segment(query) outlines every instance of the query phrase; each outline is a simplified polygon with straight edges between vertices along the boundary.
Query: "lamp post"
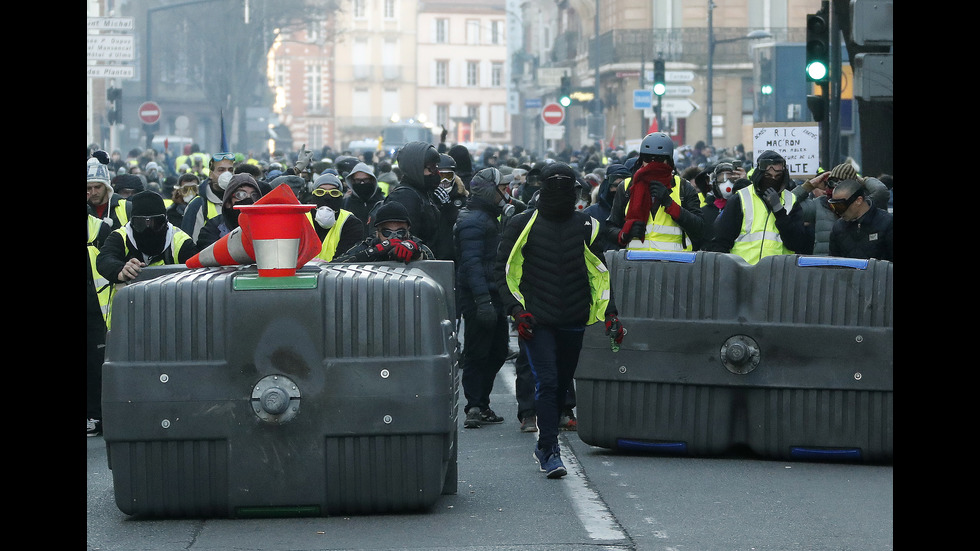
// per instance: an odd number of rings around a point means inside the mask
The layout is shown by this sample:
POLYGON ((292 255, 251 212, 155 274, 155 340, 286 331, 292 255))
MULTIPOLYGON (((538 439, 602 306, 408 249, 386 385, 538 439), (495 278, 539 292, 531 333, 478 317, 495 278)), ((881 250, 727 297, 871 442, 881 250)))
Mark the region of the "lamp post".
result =
POLYGON ((744 40, 768 38, 773 37, 770 32, 763 30, 759 30, 753 31, 744 36, 733 38, 717 40, 714 38, 713 27, 713 10, 716 6, 713 0, 708 0, 708 47, 707 70, 707 99, 705 143, 710 145, 712 138, 713 98, 713 65, 714 49, 717 44, 744 40))

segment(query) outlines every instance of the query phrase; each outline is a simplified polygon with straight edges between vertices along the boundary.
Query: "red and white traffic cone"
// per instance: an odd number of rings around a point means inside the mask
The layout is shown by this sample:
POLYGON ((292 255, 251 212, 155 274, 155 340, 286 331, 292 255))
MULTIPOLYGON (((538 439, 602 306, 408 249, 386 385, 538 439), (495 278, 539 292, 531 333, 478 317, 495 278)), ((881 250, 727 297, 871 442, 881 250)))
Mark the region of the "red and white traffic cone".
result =
POLYGON ((239 226, 202 251, 188 260, 185 265, 189 268, 212 267, 218 266, 251 264, 255 262, 253 254, 246 250, 243 240, 243 232, 241 226, 239 226))

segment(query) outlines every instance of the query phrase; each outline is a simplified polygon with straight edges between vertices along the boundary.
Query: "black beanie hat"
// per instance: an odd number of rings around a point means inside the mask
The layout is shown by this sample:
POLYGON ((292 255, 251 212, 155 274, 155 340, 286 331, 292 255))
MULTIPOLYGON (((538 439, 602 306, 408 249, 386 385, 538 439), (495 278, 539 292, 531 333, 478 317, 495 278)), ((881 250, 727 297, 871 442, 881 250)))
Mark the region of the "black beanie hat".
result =
POLYGON ((564 162, 557 161, 548 164, 541 170, 540 179, 543 183, 552 180, 559 182, 564 187, 572 188, 576 182, 576 174, 572 168, 564 162))
POLYGON ((408 211, 404 205, 396 201, 392 201, 384 204, 379 208, 374 225, 376 227, 385 222, 392 221, 403 221, 407 223, 411 226, 411 222, 408 211))
POLYGON ((166 215, 166 208, 163 199, 159 194, 151 191, 142 191, 127 199, 133 203, 132 213, 132 217, 166 215))
POLYGON ((130 189, 137 193, 144 191, 143 181, 136 175, 132 174, 123 174, 117 176, 112 179, 111 185, 115 191, 126 189, 130 189))

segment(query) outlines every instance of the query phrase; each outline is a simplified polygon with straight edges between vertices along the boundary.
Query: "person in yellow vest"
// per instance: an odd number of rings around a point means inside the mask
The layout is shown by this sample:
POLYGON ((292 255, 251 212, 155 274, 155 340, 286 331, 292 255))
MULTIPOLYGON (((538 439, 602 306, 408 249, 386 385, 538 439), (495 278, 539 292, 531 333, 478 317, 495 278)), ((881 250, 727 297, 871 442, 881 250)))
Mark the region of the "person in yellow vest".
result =
POLYGON ((418 260, 436 260, 435 256, 430 249, 410 233, 411 223, 407 208, 399 202, 391 202, 383 205, 377 212, 377 218, 374 224, 374 233, 342 254, 334 256, 332 263, 351 262, 363 262, 398 261, 406 263, 418 260))
MULTIPOLYGON (((130 198, 133 205, 131 219, 126 225, 111 232, 96 257, 96 269, 109 282, 113 284, 125 283, 136 278, 145 266, 183 264, 198 252, 194 243, 186 233, 169 223, 167 219, 162 197, 151 191, 143 191, 130 198)), ((106 328, 111 330, 111 305, 112 297, 109 297, 110 307, 106 319, 106 328)))
POLYGON ((315 211, 307 214, 322 243, 321 250, 317 258, 329 262, 339 253, 345 253, 365 237, 364 225, 359 218, 349 211, 342 208, 344 198, 345 186, 336 174, 326 173, 319 176, 314 182, 309 198, 317 207, 315 211))
POLYGON ((114 192, 108 169, 108 155, 100 150, 95 152, 93 156, 87 160, 87 213, 99 219, 103 219, 113 228, 120 228, 128 222, 132 206, 125 198, 114 192))
POLYGON ((814 240, 812 233, 808 235, 804 224, 803 207, 794 194, 788 189, 790 178, 785 159, 777 152, 768 150, 758 156, 756 168, 748 180, 751 184, 736 190, 717 217, 713 226, 714 238, 705 246, 706 250, 736 254, 754 265, 767 256, 782 254, 811 254, 814 240))
POLYGON ((700 198, 697 188, 687 180, 677 175, 673 159, 673 141, 665 132, 654 132, 646 136, 641 143, 639 154, 633 168, 633 174, 617 188, 606 224, 606 237, 608 242, 630 250, 653 251, 692 251, 702 235, 704 224, 700 198))
POLYGON ((503 312, 514 320, 535 380, 535 411, 539 435, 533 454, 541 470, 551 480, 568 474, 561 459, 558 439, 559 421, 567 391, 573 380, 587 326, 605 320, 607 333, 618 345, 625 334, 610 292, 608 272, 603 262, 603 249, 597 220, 574 208, 576 172, 565 162, 555 161, 541 170, 541 188, 536 205, 513 217, 503 229, 493 268, 494 282, 498 289, 503 312))
POLYGON ((199 195, 192 199, 185 210, 183 219, 181 223, 181 229, 190 236, 196 242, 202 227, 209 220, 220 215, 224 191, 228 184, 222 186, 218 179, 225 172, 233 173, 234 165, 234 154, 229 152, 215 154, 209 163, 211 177, 203 179, 199 187, 199 195))
POLYGON ((207 221, 200 231, 196 244, 198 250, 204 250, 235 229, 239 227, 238 221, 241 211, 233 207, 240 205, 251 205, 258 201, 262 196, 260 187, 251 174, 243 173, 232 175, 226 171, 220 179, 228 178, 229 182, 224 192, 221 210, 221 214, 207 221))
POLYGON ((86 397, 87 423, 87 436, 96 436, 102 433, 101 395, 102 381, 101 372, 105 357, 106 318, 109 307, 109 297, 111 285, 96 269, 96 260, 100 248, 112 231, 108 222, 89 214, 87 230, 88 267, 87 274, 87 360, 86 397))

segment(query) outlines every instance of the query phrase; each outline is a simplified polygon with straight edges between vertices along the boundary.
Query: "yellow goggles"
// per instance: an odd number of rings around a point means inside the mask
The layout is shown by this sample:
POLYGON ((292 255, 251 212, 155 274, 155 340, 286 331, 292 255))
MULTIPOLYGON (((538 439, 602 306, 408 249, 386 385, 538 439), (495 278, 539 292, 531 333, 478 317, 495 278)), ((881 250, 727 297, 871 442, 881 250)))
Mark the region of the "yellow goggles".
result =
POLYGON ((334 198, 338 198, 343 196, 343 192, 341 190, 334 188, 333 189, 317 188, 312 191, 313 196, 321 197, 327 195, 334 198))

